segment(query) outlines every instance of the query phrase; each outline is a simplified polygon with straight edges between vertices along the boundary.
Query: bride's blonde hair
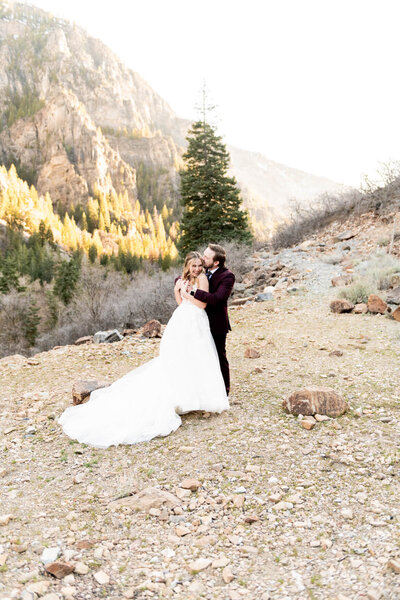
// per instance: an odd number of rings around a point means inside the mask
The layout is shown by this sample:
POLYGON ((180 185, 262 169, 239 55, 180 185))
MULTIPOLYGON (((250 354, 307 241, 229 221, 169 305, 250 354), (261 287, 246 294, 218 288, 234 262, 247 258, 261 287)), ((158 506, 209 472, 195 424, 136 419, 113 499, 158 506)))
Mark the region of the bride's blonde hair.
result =
POLYGON ((199 260, 202 262, 203 266, 203 273, 204 271, 204 266, 203 259, 200 253, 195 251, 188 253, 186 257, 185 258, 183 271, 182 275, 182 279, 188 281, 190 281, 190 267, 193 261, 195 260, 199 260))

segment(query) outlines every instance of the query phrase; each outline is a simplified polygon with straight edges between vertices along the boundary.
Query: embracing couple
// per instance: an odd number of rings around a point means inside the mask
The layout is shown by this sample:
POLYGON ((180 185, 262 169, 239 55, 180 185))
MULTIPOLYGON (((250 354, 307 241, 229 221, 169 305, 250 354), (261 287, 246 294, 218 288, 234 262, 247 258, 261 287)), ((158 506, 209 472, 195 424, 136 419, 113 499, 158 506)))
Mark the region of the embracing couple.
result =
POLYGON ((91 394, 90 400, 85 404, 67 408, 61 416, 59 422, 68 436, 82 443, 104 448, 112 445, 131 444, 170 434, 181 425, 180 415, 192 411, 221 412, 229 407, 228 399, 230 380, 225 346, 227 333, 230 329, 227 307, 227 302, 235 281, 233 273, 225 267, 225 249, 218 245, 209 244, 202 255, 196 252, 189 253, 185 260, 182 276, 176 280, 174 291, 178 306, 167 325, 161 341, 159 356, 131 371, 108 387, 97 390, 91 394))

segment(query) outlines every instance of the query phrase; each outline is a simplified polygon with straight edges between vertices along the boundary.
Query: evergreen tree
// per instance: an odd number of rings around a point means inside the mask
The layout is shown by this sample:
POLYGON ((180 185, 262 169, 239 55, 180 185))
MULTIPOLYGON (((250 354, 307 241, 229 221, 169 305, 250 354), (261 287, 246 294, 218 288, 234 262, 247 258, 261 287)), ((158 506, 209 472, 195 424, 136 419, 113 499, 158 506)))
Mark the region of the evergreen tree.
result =
POLYGON ((38 333, 38 326, 40 322, 39 309, 36 304, 35 300, 31 300, 26 314, 25 316, 23 329, 24 331, 24 335, 30 346, 34 346, 38 333))
POLYGON ((3 261, 1 265, 0 282, 0 293, 5 294, 9 293, 14 288, 17 292, 21 292, 25 290, 25 288, 19 284, 19 277, 17 267, 15 260, 13 256, 9 256, 3 261))
POLYGON ((55 279, 55 282, 53 292, 57 296, 66 304, 70 302, 74 294, 80 275, 80 260, 73 258, 68 261, 62 261, 59 265, 55 279))
POLYGON ((92 244, 91 244, 89 248, 88 255, 89 259, 92 264, 96 262, 96 260, 98 253, 96 245, 92 244))
POLYGON ((220 243, 224 241, 237 241, 243 243, 249 243, 252 239, 247 212, 241 210, 240 190, 234 177, 228 177, 227 173, 229 166, 230 158, 221 137, 217 135, 214 127, 207 123, 204 115, 204 119, 193 123, 187 138, 188 148, 184 156, 185 167, 181 174, 181 197, 184 210, 181 227, 182 233, 179 243, 179 251, 185 253, 209 242, 220 243))

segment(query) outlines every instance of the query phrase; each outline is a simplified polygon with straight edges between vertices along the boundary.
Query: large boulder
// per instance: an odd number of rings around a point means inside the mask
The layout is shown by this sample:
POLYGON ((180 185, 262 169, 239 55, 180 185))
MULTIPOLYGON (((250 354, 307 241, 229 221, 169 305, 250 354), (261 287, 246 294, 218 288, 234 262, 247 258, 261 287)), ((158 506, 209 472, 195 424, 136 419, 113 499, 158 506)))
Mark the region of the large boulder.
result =
POLYGON ((111 343, 115 342, 120 341, 124 338, 123 337, 118 330, 114 329, 115 330, 102 331, 96 332, 93 337, 94 344, 95 343, 111 343))
POLYGON ((374 294, 371 294, 368 299, 368 311, 371 313, 378 314, 383 314, 385 313, 387 308, 387 304, 378 296, 374 294))
POLYGON ((392 313, 392 317, 397 321, 400 322, 400 307, 397 307, 392 313))
POLYGON ((161 324, 158 320, 154 319, 148 321, 143 327, 141 332, 144 337, 150 338, 161 337, 161 324))
POLYGON ((386 302, 390 304, 393 304, 400 305, 400 286, 396 286, 393 290, 389 291, 386 297, 386 302))
POLYGON ((336 300, 332 300, 330 304, 330 308, 331 312, 340 314, 341 313, 347 313, 352 311, 354 307, 354 304, 344 299, 334 299, 336 300))
POLYGON ((110 384, 110 382, 105 380, 79 380, 74 383, 72 390, 73 405, 77 405, 83 403, 90 395, 94 391, 101 388, 108 387, 110 384))
POLYGON ((337 417, 345 413, 348 409, 348 404, 340 395, 331 388, 311 386, 295 392, 288 398, 283 401, 282 405, 285 412, 296 415, 326 415, 330 417, 337 417))

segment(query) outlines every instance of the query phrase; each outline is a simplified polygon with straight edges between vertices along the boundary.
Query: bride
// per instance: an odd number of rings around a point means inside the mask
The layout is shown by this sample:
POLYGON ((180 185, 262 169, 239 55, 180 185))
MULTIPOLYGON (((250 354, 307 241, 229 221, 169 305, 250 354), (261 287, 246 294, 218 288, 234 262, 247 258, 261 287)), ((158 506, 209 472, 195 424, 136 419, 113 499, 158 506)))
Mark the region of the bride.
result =
POLYGON ((87 403, 67 408, 58 420, 66 434, 79 442, 102 448, 122 444, 131 444, 149 440, 158 436, 167 436, 181 425, 179 414, 195 411, 221 412, 229 407, 216 349, 210 330, 207 314, 203 311, 206 305, 193 297, 182 299, 181 290, 194 289, 209 291, 208 279, 204 273, 203 262, 200 253, 192 252, 186 256, 182 277, 176 281, 174 292, 178 305, 167 325, 161 341, 159 356, 128 373, 108 387, 94 391, 87 403))

